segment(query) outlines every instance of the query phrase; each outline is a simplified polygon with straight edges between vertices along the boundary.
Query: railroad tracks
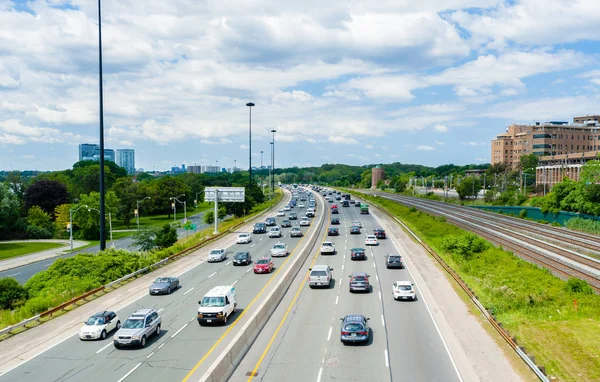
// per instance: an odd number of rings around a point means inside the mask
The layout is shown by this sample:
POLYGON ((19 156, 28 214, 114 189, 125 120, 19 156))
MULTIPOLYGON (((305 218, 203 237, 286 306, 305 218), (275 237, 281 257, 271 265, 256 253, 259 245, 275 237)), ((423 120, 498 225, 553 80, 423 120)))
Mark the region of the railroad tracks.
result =
POLYGON ((600 238, 585 234, 487 212, 480 211, 470 208, 421 199, 380 193, 377 195, 423 211, 438 216, 443 216, 453 224, 482 236, 491 242, 504 248, 510 250, 523 259, 549 269, 554 274, 564 279, 575 277, 587 281, 597 293, 600 293, 600 260, 567 247, 576 247, 600 254, 600 238))

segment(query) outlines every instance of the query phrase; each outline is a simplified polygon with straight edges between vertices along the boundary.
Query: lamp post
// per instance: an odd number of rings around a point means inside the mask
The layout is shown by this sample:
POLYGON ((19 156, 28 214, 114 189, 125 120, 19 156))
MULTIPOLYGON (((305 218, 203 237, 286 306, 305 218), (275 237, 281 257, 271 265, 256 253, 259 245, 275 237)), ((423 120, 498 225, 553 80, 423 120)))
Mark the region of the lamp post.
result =
POLYGON ((251 113, 252 107, 256 105, 255 104, 251 102, 249 102, 245 105, 250 108, 249 109, 249 184, 253 183, 252 182, 252 151, 251 140, 252 136, 251 131, 251 113))
POLYGON ((176 223, 176 201, 182 204, 184 204, 184 219, 186 219, 186 215, 185 204, 178 199, 180 197, 185 196, 185 194, 182 194, 176 197, 170 197, 169 200, 173 200, 172 205, 171 205, 174 211, 174 223, 176 223))
POLYGON ((69 210, 70 214, 69 229, 70 233, 70 247, 72 253, 73 251, 73 224, 72 219, 73 213, 83 207, 88 208, 88 206, 87 205, 83 205, 73 210, 74 209, 71 209, 69 210))
POLYGON ((197 192, 196 191, 195 196, 194 202, 195 208, 197 208, 198 200, 198 194, 201 192, 197 192))
POLYGON ((137 208, 136 209, 136 215, 137 229, 139 232, 139 217, 140 213, 139 208, 140 203, 148 199, 150 199, 152 198, 148 196, 141 200, 137 200, 136 203, 137 208))
POLYGON ((275 168, 274 164, 275 152, 275 138, 274 136, 276 131, 275 129, 271 130, 271 131, 273 135, 272 144, 272 165, 271 184, 272 192, 274 192, 274 172, 275 168))
POLYGON ((261 171, 263 167, 263 152, 262 150, 260 151, 261 157, 261 171))
POLYGON ((100 155, 99 159, 100 173, 99 187, 100 205, 100 250, 104 250, 106 247, 106 242, 104 233, 105 231, 105 185, 104 180, 105 176, 104 171, 104 164, 105 160, 104 155, 104 142, 103 109, 103 92, 102 47, 101 19, 101 0, 98 0, 98 19, 99 43, 98 47, 99 57, 99 143, 100 155))

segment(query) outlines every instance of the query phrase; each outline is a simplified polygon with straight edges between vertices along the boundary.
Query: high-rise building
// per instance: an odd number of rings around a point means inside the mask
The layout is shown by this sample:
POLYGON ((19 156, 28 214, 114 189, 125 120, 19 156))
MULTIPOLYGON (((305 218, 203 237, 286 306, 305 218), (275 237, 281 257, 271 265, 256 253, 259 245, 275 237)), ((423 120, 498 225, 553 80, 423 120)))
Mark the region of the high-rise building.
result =
MULTIPOLYGON (((110 161, 116 163, 116 161, 115 150, 111 149, 105 149, 104 152, 104 158, 106 161, 110 161)), ((98 156, 98 161, 99 159, 99 154, 98 156)))
POLYGON ((95 157, 98 155, 100 150, 99 145, 95 144, 80 144, 79 147, 79 161, 90 160, 95 160, 95 157))
POLYGON ((127 174, 131 175, 135 174, 135 154, 134 149, 116 149, 116 164, 126 169, 127 174))
POLYGON ((372 169, 372 183, 371 188, 374 189, 376 188, 379 181, 385 179, 385 173, 383 167, 382 169, 379 165, 373 168, 372 169))

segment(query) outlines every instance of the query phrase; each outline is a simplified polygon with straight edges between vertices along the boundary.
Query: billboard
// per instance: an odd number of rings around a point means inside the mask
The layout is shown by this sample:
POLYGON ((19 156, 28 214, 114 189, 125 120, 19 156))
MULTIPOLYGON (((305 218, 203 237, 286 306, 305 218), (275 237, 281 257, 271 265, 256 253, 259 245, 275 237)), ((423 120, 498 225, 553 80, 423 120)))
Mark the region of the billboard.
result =
POLYGON ((215 202, 215 196, 218 192, 218 202, 245 202, 245 187, 206 187, 204 191, 204 200, 207 202, 215 202))

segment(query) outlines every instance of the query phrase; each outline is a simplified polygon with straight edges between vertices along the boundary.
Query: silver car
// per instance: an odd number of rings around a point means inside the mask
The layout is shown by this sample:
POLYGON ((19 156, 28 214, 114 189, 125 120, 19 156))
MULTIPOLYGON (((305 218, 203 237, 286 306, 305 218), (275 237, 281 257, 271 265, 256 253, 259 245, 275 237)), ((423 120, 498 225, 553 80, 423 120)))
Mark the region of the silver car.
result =
POLYGON ((281 242, 278 242, 272 247, 270 251, 270 255, 273 257, 284 257, 288 255, 289 253, 288 248, 286 244, 281 242))
POLYGON ((158 277, 149 288, 149 295, 160 294, 170 294, 174 290, 176 290, 181 286, 177 277, 158 277))
POLYGON ((161 328, 161 318, 154 309, 140 309, 132 314, 122 325, 120 329, 116 333, 113 338, 114 347, 118 349, 124 346, 136 346, 145 347, 147 343, 148 338, 153 335, 160 336, 161 328))
POLYGON ((224 261, 227 257, 226 253, 227 253, 225 249, 213 249, 209 254, 207 260, 209 262, 217 262, 224 261))
POLYGON ((271 227, 268 233, 268 237, 271 238, 280 237, 282 236, 280 227, 276 226, 275 227, 271 227))

